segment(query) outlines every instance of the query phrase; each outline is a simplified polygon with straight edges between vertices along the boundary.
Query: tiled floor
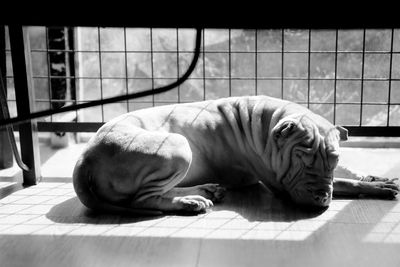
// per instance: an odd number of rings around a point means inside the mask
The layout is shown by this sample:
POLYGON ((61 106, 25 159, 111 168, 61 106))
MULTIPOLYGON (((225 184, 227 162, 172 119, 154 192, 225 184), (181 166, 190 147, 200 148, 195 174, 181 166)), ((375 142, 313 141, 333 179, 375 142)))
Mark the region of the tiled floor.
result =
MULTIPOLYGON (((225 201, 204 214, 193 216, 125 217, 111 215, 97 215, 86 210, 75 196, 70 179, 74 162, 83 145, 73 145, 68 148, 59 150, 42 149, 44 181, 36 186, 24 188, 20 185, 20 176, 17 170, 8 170, 0 172, 2 179, 0 183, 0 266, 209 266, 400 266, 400 202, 368 199, 335 199, 326 212, 318 213, 301 210, 287 202, 273 197, 262 185, 228 192, 225 201), (11 176, 15 176, 16 182, 11 180, 11 176)), ((342 148, 342 162, 373 174, 391 177, 400 176, 400 149, 374 149, 342 148)))

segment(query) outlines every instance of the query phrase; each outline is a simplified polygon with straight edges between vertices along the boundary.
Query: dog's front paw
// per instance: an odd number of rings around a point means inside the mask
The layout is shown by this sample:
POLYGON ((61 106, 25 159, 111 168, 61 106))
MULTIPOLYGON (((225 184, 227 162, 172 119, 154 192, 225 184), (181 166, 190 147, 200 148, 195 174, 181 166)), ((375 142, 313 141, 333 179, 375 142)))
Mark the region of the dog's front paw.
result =
POLYGON ((226 189, 218 184, 213 184, 209 183, 211 184, 204 184, 197 187, 199 195, 201 195, 207 198, 212 200, 214 202, 221 202, 224 197, 225 197, 226 189))
POLYGON ((213 202, 210 200, 203 197, 199 195, 188 195, 190 196, 176 197, 174 198, 173 202, 174 202, 179 205, 179 210, 181 210, 187 212, 197 212, 195 213, 205 212, 207 208, 209 208, 213 206, 213 202))
POLYGON ((384 181, 373 181, 369 182, 361 181, 359 187, 360 185, 360 194, 373 196, 381 198, 390 199, 394 199, 399 192, 400 188, 398 184, 394 182, 397 178, 393 179, 388 179, 384 181))
POLYGON ((381 177, 372 175, 368 175, 363 177, 359 180, 365 182, 384 182, 393 181, 391 182, 398 180, 398 178, 388 179, 390 178, 381 177))

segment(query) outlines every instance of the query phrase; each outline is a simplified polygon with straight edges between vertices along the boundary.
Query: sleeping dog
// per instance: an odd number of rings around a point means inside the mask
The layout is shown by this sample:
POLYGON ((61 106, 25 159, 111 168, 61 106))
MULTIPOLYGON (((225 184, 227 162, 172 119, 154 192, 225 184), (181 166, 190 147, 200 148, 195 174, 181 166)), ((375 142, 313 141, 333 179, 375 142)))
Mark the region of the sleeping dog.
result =
POLYGON ((333 194, 352 196, 363 194, 384 198, 394 198, 399 191, 398 185, 391 179, 360 175, 338 166, 338 155, 339 141, 347 140, 347 130, 339 126, 335 126, 322 117, 295 103, 266 96, 247 96, 245 97, 232 97, 200 102, 170 105, 144 109, 122 115, 104 124, 91 139, 83 153, 77 162, 73 174, 74 188, 80 201, 88 208, 103 212, 133 212, 142 213, 175 212, 202 212, 224 197, 225 187, 238 187, 262 182, 274 192, 288 195, 296 203, 307 206, 328 207, 333 194))

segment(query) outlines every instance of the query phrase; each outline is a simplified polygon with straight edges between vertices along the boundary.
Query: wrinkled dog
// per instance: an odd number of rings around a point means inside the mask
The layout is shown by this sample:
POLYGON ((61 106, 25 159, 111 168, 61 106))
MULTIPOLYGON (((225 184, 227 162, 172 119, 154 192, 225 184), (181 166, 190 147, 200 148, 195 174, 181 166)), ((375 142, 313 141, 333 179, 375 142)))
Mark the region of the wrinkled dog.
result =
POLYGON ((156 211, 178 212, 180 211, 201 212, 223 198, 226 187, 249 185, 261 182, 277 193, 285 193, 296 203, 307 206, 328 207, 333 193, 352 196, 363 194, 385 198, 394 198, 400 189, 393 180, 370 176, 363 176, 337 166, 339 157, 338 151, 339 141, 347 139, 347 132, 343 127, 333 125, 325 119, 302 106, 288 101, 265 96, 251 96, 249 97, 233 97, 201 102, 163 106, 140 110, 122 115, 103 125, 89 142, 85 150, 75 166, 73 177, 74 188, 81 202, 90 209, 108 212, 135 212, 144 213, 156 211), (350 178, 352 179, 335 178, 333 176, 350 178))

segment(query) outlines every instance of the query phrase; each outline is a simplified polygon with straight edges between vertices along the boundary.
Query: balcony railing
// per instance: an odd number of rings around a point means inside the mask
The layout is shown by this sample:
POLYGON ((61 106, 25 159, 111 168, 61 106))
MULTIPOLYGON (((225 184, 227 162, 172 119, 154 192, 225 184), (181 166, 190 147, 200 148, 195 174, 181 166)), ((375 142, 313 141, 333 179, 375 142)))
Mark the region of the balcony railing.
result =
MULTIPOLYGON (((194 54, 196 31, 192 29, 127 28, 73 27, 36 27, 26 27, 24 40, 21 28, 11 27, 6 33, 5 58, 7 65, 6 77, 8 106, 12 117, 29 116, 33 111, 60 110, 76 105, 90 105, 94 100, 103 105, 47 116, 28 124, 21 124, 18 130, 27 132, 44 131, 67 132, 94 132, 105 122, 120 114, 147 107, 176 103, 199 101, 229 96, 264 94, 297 102, 326 118, 333 123, 345 126, 352 136, 400 136, 400 29, 334 29, 330 30, 308 29, 293 30, 289 29, 204 29, 197 65, 186 81, 173 89, 156 95, 149 95, 129 100, 129 95, 142 92, 147 89, 155 89, 175 82, 187 71, 194 54), (112 97, 120 97, 118 102, 105 104, 100 101, 112 97)), ((35 135, 29 136, 27 147, 35 146, 35 135)), ((29 153, 36 153, 34 148, 29 153)))

